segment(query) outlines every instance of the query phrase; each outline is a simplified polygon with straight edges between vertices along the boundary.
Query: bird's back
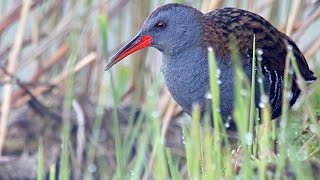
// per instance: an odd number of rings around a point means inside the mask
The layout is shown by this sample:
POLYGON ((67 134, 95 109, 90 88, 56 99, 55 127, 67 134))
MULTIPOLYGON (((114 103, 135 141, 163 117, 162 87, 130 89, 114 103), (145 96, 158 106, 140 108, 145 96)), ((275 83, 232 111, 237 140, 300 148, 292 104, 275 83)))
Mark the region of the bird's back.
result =
MULTIPOLYGON (((230 55, 230 50, 229 46, 232 38, 239 48, 241 59, 244 66, 252 64, 253 48, 253 38, 255 35, 256 43, 255 41, 256 49, 260 49, 262 59, 261 63, 266 82, 269 86, 268 88, 271 104, 273 107, 273 117, 279 116, 281 112, 283 81, 285 62, 288 50, 291 47, 302 75, 306 81, 312 81, 316 79, 309 67, 303 55, 295 43, 285 34, 279 31, 263 18, 256 14, 244 10, 233 8, 223 8, 205 14, 203 19, 204 33, 203 40, 207 47, 211 46, 215 49, 217 56, 221 57, 220 60, 231 60, 230 55)), ((290 104, 294 104, 300 93, 300 90, 294 80, 292 86, 292 96, 290 104)))
MULTIPOLYGON (((255 34, 256 42, 256 49, 260 49, 263 51, 262 58, 262 66, 267 66, 267 68, 274 69, 281 73, 284 73, 284 66, 288 48, 286 43, 291 46, 301 72, 305 80, 315 80, 313 73, 309 68, 307 63, 303 55, 295 43, 291 39, 290 37, 279 31, 263 18, 256 14, 244 10, 233 8, 225 8, 221 9, 218 9, 209 13, 205 14, 206 21, 215 21, 209 24, 215 24, 220 31, 212 33, 209 29, 205 36, 212 36, 212 34, 216 34, 219 38, 219 45, 229 46, 230 38, 234 38, 238 44, 241 56, 246 57, 252 57, 253 37, 255 34)), ((216 44, 212 38, 206 38, 208 44, 216 44)), ((216 48, 219 49, 223 49, 225 52, 219 52, 224 55, 231 53, 226 51, 229 47, 225 48, 216 48)))

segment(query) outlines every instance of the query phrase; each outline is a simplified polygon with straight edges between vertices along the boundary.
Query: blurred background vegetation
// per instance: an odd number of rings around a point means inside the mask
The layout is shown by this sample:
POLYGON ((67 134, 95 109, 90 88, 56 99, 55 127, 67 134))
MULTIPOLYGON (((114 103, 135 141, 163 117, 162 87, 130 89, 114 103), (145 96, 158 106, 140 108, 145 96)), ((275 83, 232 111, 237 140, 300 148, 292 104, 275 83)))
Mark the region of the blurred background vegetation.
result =
MULTIPOLYGON (((259 149, 268 144, 267 151, 254 151, 246 158, 241 159, 241 142, 236 142, 226 149, 220 146, 221 150, 215 151, 212 143, 213 135, 191 136, 198 133, 199 127, 191 123, 191 130, 184 128, 191 118, 182 113, 180 108, 171 98, 167 91, 160 72, 161 54, 152 48, 147 49, 130 56, 106 73, 104 67, 108 59, 122 46, 136 34, 147 16, 158 6, 171 2, 175 2, 187 4, 206 12, 226 6, 242 8, 256 13, 264 17, 280 30, 289 34, 303 52, 311 68, 319 78, 320 70, 320 1, 316 0, 197 0, 178 0, 174 1, 158 0, 82 0, 78 1, 64 0, 2 0, 0 4, 0 92, 1 108, 0 131, 0 179, 46 178, 101 179, 127 179, 158 179, 200 177, 209 179, 223 177, 230 179, 236 177, 252 177, 269 178, 287 176, 291 178, 319 178, 320 164, 319 128, 315 123, 319 120, 320 104, 320 89, 319 80, 312 85, 310 94, 306 95, 308 100, 301 99, 289 114, 290 126, 285 138, 292 150, 286 154, 284 159, 279 156, 274 145, 257 141, 265 138, 254 140, 253 146, 259 149), (306 103, 312 107, 312 113, 306 109, 306 103), (194 154, 201 154, 200 158, 194 154)), ((266 138, 275 143, 277 128, 265 131, 272 135, 266 138)))

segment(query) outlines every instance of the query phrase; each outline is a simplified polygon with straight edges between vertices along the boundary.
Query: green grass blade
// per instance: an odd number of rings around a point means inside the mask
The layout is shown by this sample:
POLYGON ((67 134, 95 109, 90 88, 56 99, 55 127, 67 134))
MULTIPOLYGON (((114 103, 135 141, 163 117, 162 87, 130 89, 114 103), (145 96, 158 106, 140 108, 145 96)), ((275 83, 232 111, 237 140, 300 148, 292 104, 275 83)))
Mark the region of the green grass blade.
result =
POLYGON ((42 138, 41 137, 39 141, 38 154, 38 158, 37 173, 37 180, 43 180, 44 178, 44 161, 43 146, 42 138))

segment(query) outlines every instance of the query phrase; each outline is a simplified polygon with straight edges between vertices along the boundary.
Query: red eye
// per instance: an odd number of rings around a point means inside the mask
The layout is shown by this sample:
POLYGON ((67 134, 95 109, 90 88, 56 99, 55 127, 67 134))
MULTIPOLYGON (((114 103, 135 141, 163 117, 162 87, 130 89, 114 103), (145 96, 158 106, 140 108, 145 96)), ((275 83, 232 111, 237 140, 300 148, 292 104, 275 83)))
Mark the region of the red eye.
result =
POLYGON ((163 21, 161 21, 157 23, 156 26, 158 29, 163 29, 167 26, 166 25, 163 21))

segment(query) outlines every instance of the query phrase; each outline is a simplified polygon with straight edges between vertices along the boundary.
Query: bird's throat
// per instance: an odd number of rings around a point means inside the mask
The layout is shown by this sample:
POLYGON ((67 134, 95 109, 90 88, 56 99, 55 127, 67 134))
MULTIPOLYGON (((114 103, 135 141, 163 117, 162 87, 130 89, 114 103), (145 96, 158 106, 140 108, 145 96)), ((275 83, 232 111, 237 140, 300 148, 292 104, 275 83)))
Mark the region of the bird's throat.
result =
POLYGON ((167 55, 163 54, 163 63, 161 69, 166 81, 169 90, 172 96, 178 103, 187 113, 191 113, 193 103, 203 103, 205 100, 205 96, 209 89, 208 81, 209 83, 208 71, 207 50, 200 46, 194 46, 196 47, 187 48, 183 51, 174 55, 167 55))

